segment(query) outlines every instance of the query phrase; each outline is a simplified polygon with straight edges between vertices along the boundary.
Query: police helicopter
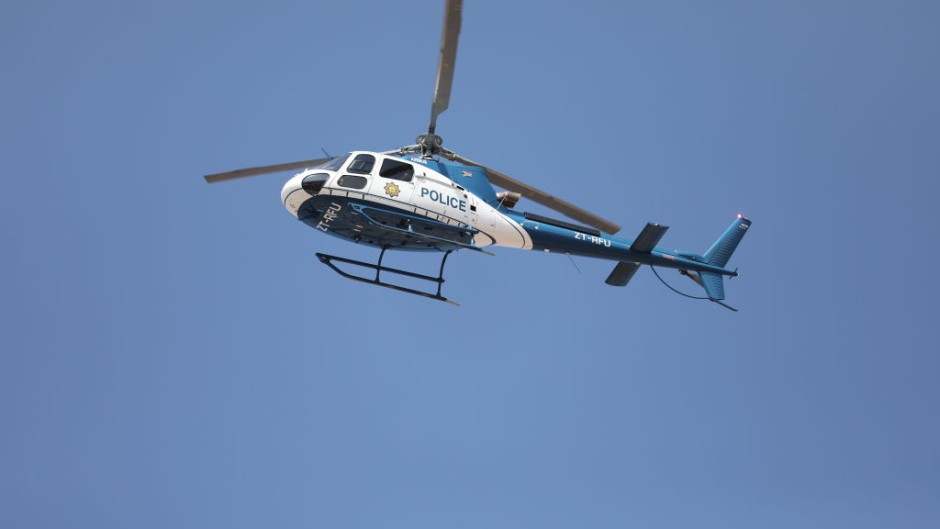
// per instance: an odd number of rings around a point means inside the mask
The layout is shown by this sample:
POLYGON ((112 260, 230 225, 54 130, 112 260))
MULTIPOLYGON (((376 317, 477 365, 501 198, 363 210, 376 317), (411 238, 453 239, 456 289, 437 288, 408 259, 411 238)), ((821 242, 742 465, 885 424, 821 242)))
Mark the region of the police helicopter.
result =
POLYGON ((490 254, 486 248, 497 246, 569 254, 610 260, 616 263, 606 280, 607 285, 624 287, 642 265, 676 269, 704 288, 705 298, 733 310, 724 301, 724 277, 737 277, 737 271, 724 268, 752 222, 740 214, 704 254, 664 249, 657 245, 669 227, 649 222, 633 241, 615 236, 621 226, 443 147, 443 141, 436 133, 437 118, 449 106, 462 13, 462 0, 446 0, 443 33, 428 132, 417 137, 416 144, 385 152, 355 151, 339 156, 243 169, 207 175, 206 182, 213 183, 258 175, 303 169, 285 183, 280 194, 284 205, 293 216, 315 230, 380 249, 376 264, 320 253, 315 254, 322 263, 346 278, 455 304, 441 294, 444 266, 449 255, 458 249, 490 254), (412 250, 443 253, 437 277, 382 265, 387 250, 412 250), (576 221, 561 220, 514 209, 522 196, 576 221), (428 282, 430 289, 421 290, 386 281, 390 274, 428 282))

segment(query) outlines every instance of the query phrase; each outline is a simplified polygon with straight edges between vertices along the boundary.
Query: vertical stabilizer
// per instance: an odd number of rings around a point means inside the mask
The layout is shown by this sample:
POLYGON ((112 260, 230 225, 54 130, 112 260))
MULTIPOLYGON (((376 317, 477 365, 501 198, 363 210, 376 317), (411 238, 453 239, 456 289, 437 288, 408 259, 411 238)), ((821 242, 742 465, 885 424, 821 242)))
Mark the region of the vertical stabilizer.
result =
MULTIPOLYGON (((751 220, 739 215, 736 219, 714 243, 702 257, 709 265, 724 268, 751 224, 751 220)), ((725 300, 724 287, 724 278, 722 274, 714 272, 701 272, 685 271, 684 273, 702 286, 710 300, 718 303, 730 309, 736 310, 720 301, 725 300)))
POLYGON ((703 272, 699 274, 702 286, 705 290, 708 297, 712 300, 724 300, 723 276, 719 274, 708 272, 703 272))
POLYGON ((721 267, 725 266, 751 224, 750 220, 738 214, 738 217, 731 225, 715 242, 704 255, 705 260, 712 265, 721 267))

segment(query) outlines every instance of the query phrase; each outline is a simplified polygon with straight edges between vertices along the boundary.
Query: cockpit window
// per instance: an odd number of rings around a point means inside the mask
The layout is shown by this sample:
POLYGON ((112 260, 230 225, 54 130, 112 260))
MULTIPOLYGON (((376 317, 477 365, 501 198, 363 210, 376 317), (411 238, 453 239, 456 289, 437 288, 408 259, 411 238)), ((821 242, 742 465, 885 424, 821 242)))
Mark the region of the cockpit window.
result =
POLYGON ((405 181, 411 181, 414 174, 414 169, 412 164, 392 159, 385 159, 381 167, 380 176, 387 178, 405 181))
POLYGON ((350 155, 349 153, 332 158, 332 159, 319 166, 319 168, 336 171, 346 162, 350 155))
POLYGON ((375 163, 375 157, 368 154, 358 154, 355 158, 349 165, 346 170, 348 172, 358 174, 371 174, 375 163))

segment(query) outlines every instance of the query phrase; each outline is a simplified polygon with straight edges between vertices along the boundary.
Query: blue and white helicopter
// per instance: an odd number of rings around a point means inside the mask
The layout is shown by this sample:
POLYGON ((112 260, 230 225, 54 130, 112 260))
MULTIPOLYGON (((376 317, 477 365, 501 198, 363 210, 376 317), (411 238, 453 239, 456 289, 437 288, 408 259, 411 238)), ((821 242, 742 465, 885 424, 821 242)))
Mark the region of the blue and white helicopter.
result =
POLYGON ((319 260, 344 277, 442 301, 453 303, 441 294, 445 261, 453 251, 463 249, 486 253, 490 245, 607 259, 617 262, 605 283, 624 287, 642 265, 676 269, 699 284, 705 291, 704 298, 735 310, 724 303, 724 276, 737 277, 737 271, 724 268, 752 221, 739 215, 704 254, 663 249, 657 245, 669 227, 648 223, 633 241, 617 237, 618 225, 538 189, 444 148, 441 137, 435 134, 437 118, 449 105, 461 20, 462 0, 446 0, 443 35, 428 133, 420 135, 414 145, 387 152, 354 151, 341 156, 244 169, 204 176, 209 183, 303 168, 282 187, 281 198, 287 210, 300 221, 317 230, 361 244, 375 246, 381 250, 376 264, 319 253, 319 260), (382 265, 386 250, 417 250, 443 253, 437 277, 382 265), (513 209, 522 196, 588 226, 513 209), (384 281, 383 275, 393 274, 436 284, 434 291, 424 291, 384 281), (375 272, 365 277, 342 269, 337 263, 347 267, 361 267, 375 272), (505 190, 497 193, 493 185, 505 190))

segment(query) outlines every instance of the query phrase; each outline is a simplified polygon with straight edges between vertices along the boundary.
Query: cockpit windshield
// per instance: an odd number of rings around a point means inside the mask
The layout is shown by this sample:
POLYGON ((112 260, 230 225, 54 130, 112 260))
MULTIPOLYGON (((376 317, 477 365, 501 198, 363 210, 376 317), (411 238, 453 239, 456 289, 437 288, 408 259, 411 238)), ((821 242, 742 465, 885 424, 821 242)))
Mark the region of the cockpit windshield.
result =
POLYGON ((318 167, 323 169, 336 171, 340 169, 347 160, 351 153, 347 153, 333 158, 318 167))

